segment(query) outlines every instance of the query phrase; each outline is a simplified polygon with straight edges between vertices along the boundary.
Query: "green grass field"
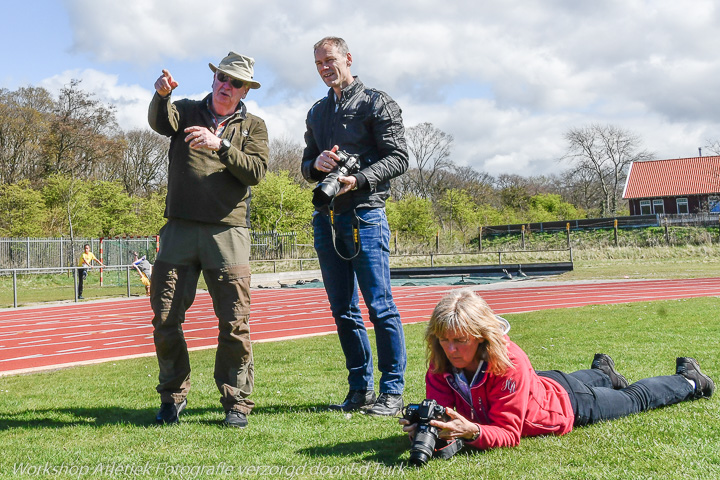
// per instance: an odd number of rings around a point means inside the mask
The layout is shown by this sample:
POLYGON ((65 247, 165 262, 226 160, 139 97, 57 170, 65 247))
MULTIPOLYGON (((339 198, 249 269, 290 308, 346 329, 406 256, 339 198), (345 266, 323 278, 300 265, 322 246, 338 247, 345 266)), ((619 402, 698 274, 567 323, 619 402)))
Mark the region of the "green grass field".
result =
MULTIPOLYGON (((257 404, 246 430, 223 428, 219 396, 212 378, 213 350, 192 352, 193 386, 180 426, 155 427, 157 366, 154 356, 22 376, 0 377, 0 478, 151 478, 155 479, 220 478, 441 478, 556 479, 717 478, 720 474, 720 394, 708 400, 690 402, 576 430, 562 437, 524 438, 520 447, 461 453, 449 461, 433 460, 422 470, 407 466, 409 443, 395 420, 327 411, 326 404, 341 400, 346 391, 344 360, 335 335, 255 344, 256 388, 252 397, 257 404)), ((511 338, 526 350, 536 369, 576 370, 588 367, 595 352, 613 355, 619 370, 632 381, 647 376, 673 374, 675 356, 695 356, 709 375, 720 380, 720 324, 717 320, 719 298, 596 306, 506 316, 512 324, 511 338)), ((418 402, 424 398, 424 369, 423 324, 406 326, 409 361, 405 402, 418 402)))

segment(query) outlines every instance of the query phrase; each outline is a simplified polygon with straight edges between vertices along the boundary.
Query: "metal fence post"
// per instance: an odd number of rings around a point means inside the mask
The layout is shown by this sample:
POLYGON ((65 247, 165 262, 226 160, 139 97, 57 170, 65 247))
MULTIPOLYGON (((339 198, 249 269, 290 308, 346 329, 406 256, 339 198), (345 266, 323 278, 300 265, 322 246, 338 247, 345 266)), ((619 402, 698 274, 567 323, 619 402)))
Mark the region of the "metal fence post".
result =
POLYGON ((71 267, 70 271, 73 277, 74 301, 78 303, 78 294, 77 289, 78 285, 77 276, 77 271, 78 273, 77 267, 71 267))
POLYGON ((567 244, 568 248, 571 248, 570 233, 570 224, 568 221, 566 224, 567 240, 567 244))
POLYGON ((126 277, 127 293, 127 297, 129 297, 131 296, 130 285, 130 266, 127 266, 126 269, 126 277))
POLYGON ((13 269, 13 306, 16 308, 18 306, 17 293, 17 271, 13 269))
POLYGON ((618 237, 618 223, 617 219, 614 219, 614 234, 615 246, 617 247, 619 246, 618 237))

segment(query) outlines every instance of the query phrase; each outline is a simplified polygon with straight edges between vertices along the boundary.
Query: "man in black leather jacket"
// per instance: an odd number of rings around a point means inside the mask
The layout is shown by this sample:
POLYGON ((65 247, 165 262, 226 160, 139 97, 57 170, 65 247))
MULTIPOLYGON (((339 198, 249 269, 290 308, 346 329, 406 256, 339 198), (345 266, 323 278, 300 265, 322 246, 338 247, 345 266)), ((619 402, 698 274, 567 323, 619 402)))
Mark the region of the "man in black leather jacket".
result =
POLYGON ((400 317, 391 294, 389 260, 389 228, 384 207, 389 194, 390 180, 404 173, 409 165, 400 107, 385 93, 368 87, 350 73, 352 58, 344 39, 327 36, 314 45, 314 51, 317 70, 326 85, 330 87, 328 96, 318 101, 309 111, 306 122, 305 147, 301 166, 303 177, 310 181, 321 181, 339 165, 339 151, 359 158, 359 171, 337 178, 341 187, 329 205, 317 206, 313 216, 314 240, 326 290, 348 369, 349 391, 343 403, 329 406, 336 410, 351 411, 360 409, 374 415, 396 415, 402 410, 406 356, 404 335, 400 317), (381 375, 378 398, 374 391, 372 351, 359 307, 358 285, 362 294, 376 334, 378 365, 381 375))

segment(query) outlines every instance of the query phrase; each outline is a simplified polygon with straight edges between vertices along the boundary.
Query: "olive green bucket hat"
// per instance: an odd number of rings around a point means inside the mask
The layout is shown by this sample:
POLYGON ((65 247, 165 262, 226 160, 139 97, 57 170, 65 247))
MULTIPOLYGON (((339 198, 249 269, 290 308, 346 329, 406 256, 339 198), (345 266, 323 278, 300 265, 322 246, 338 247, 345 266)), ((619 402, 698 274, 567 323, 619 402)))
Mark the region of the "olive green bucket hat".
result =
POLYGON ((253 58, 235 53, 231 51, 220 63, 217 67, 209 62, 209 67, 214 73, 218 70, 230 77, 241 81, 247 84, 250 88, 255 89, 260 88, 261 84, 253 79, 253 67, 255 62, 253 58))

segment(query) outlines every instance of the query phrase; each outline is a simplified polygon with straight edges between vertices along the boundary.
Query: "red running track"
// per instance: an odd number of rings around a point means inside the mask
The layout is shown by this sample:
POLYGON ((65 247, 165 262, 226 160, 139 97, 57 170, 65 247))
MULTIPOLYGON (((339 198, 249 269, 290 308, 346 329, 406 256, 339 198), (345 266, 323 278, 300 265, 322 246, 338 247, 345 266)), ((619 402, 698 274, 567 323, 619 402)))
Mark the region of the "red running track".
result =
MULTIPOLYGON (((152 314, 147 297, 2 310, 0 314, 0 376, 134 357, 154 355, 151 321, 152 314)), ((540 286, 535 282, 517 282, 487 286, 474 286, 498 314, 529 312, 543 309, 575 307, 593 304, 611 304, 720 295, 720 278, 660 280, 566 284, 547 284, 540 286)), ((251 334, 254 342, 269 341, 313 335, 335 333, 335 325, 330 313, 324 289, 303 288, 299 289, 253 289, 252 295, 251 334)), ((455 286, 409 287, 393 287, 393 293, 404 324, 426 321, 440 297, 455 286)), ((211 348, 216 346, 217 325, 208 293, 199 293, 187 316, 184 330, 189 349, 211 348)))

